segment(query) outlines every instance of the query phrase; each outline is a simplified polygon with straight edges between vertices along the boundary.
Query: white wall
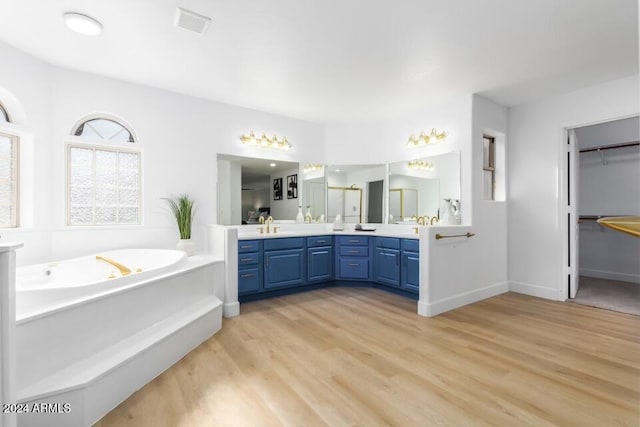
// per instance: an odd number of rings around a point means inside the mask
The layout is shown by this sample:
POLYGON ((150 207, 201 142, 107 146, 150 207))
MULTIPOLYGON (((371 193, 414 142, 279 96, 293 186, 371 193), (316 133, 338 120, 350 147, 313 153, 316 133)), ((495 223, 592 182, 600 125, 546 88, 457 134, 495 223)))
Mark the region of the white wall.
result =
POLYGON ((469 156, 471 164, 468 169, 462 168, 462 175, 470 177, 472 196, 462 208, 462 212, 470 208, 473 213, 473 221, 465 226, 437 229, 429 228, 427 234, 428 244, 421 247, 425 254, 425 259, 421 259, 421 265, 427 272, 427 277, 421 283, 420 299, 418 309, 421 314, 432 315, 485 298, 505 292, 508 288, 507 269, 507 203, 484 200, 482 190, 483 144, 483 134, 489 133, 506 135, 507 126, 507 109, 476 94, 473 98, 473 114, 470 139, 467 146, 463 147, 462 158, 469 156), (468 233, 476 234, 470 238, 458 238, 435 240, 435 232, 447 235, 468 233))
POLYGON ((510 285, 522 292, 560 300, 567 298, 566 257, 567 249, 565 244, 567 229, 565 208, 567 203, 565 175, 566 160, 565 145, 565 129, 631 116, 640 113, 638 75, 511 108, 509 112, 508 163, 508 200, 509 210, 508 245, 509 249, 508 266, 510 285))
MULTIPOLYGON (((585 152, 580 154, 578 211, 580 215, 606 216, 611 215, 640 215, 640 147, 636 146, 603 151, 604 163, 599 152, 585 152)), ((640 283, 640 239, 599 225, 594 221, 585 221, 579 225, 580 238, 579 265, 581 275, 640 283)), ((616 121, 576 129, 578 145, 580 149, 623 142, 638 141, 640 137, 639 119, 635 118, 616 121)))
POLYGON ((162 198, 187 192, 195 199, 197 208, 193 236, 199 248, 204 247, 204 224, 216 222, 217 153, 285 160, 308 158, 324 160, 323 127, 316 124, 215 102, 56 67, 37 60, 5 44, 0 43, 0 57, 4 58, 0 71, 0 87, 14 95, 23 105, 28 121, 28 128, 34 132, 35 172, 34 220, 31 229, 3 230, 1 239, 22 241, 26 246, 18 252, 18 263, 26 264, 64 258, 117 247, 173 247, 178 237, 177 230, 162 198), (95 229, 65 227, 65 140, 74 124, 85 115, 96 112, 107 112, 121 117, 134 128, 143 151, 143 182, 144 188, 143 225, 135 227, 110 227, 95 229), (294 147, 284 154, 241 145, 238 136, 250 130, 286 136, 294 147))

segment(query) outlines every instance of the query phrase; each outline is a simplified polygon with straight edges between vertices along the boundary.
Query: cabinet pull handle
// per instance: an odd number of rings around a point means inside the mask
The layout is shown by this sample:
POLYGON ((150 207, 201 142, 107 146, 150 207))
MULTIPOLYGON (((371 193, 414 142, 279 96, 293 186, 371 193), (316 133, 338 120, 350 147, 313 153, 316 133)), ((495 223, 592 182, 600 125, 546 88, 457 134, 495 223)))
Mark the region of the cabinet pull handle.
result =
POLYGON ((361 265, 358 263, 351 263, 347 264, 350 266, 354 266, 355 267, 361 265))
POLYGON ((359 240, 348 240, 348 243, 359 243, 359 240))
POLYGON ((319 243, 326 243, 326 241, 324 240, 319 240, 315 242, 319 243))
POLYGON ((360 252, 357 250, 352 250, 348 251, 348 253, 351 253, 356 254, 360 252))
POLYGON ((266 260, 266 267, 270 266, 269 265, 269 258, 267 255, 266 260))
POLYGON ((252 246, 250 245, 241 245, 241 247, 240 245, 241 249, 245 249, 252 248, 252 246))
POLYGON ((247 278, 252 277, 255 275, 251 274, 243 274, 239 277, 243 278, 247 278))
POLYGON ((250 258, 244 258, 239 261, 244 262, 252 261, 252 259, 250 258))

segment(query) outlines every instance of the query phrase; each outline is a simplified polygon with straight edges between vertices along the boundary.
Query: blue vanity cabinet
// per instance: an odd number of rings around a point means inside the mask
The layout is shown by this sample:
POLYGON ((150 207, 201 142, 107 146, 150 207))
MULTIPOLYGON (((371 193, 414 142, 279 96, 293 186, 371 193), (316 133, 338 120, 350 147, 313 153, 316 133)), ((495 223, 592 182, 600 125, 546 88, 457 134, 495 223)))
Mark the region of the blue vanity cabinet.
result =
POLYGON ((400 287, 401 254, 400 253, 400 239, 396 238, 382 237, 376 237, 375 240, 374 282, 396 287, 400 287))
POLYGON ((243 295, 261 292, 263 288, 262 283, 262 253, 262 245, 260 240, 240 240, 238 243, 238 295, 243 295))
POLYGON ((415 239, 403 239, 402 246, 402 260, 401 283, 401 288, 410 292, 419 293, 419 269, 420 265, 419 250, 419 240, 415 239))
POLYGON ((307 238, 307 282, 311 283, 329 281, 333 279, 333 236, 314 236, 307 238))
POLYGON ((336 243, 336 278, 340 280, 369 280, 370 276, 369 249, 370 241, 368 236, 337 236, 336 243))
POLYGON ((305 283, 306 275, 305 269, 306 265, 305 260, 305 237, 298 238, 281 238, 265 240, 264 245, 264 290, 302 285, 305 283))

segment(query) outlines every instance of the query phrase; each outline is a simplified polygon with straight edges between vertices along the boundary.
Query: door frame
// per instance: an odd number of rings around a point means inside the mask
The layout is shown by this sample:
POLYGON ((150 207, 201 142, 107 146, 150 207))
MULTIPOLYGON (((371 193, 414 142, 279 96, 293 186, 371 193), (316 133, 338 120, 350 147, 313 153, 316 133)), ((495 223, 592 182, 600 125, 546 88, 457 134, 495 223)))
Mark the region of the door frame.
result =
MULTIPOLYGON (((628 114, 630 115, 608 117, 588 122, 580 122, 566 123, 561 126, 560 133, 560 144, 558 144, 557 163, 557 186, 556 191, 558 202, 556 223, 560 232, 560 242, 562 250, 562 273, 559 279, 560 287, 558 290, 558 299, 562 301, 569 299, 569 276, 570 272, 569 263, 570 258, 573 253, 572 247, 569 243, 569 225, 567 219, 569 212, 568 187, 570 182, 575 182, 575 172, 580 169, 573 166, 569 172, 567 165, 567 157, 569 132, 577 128, 594 125, 631 118, 636 117, 640 117, 640 113, 628 114)), ((579 270, 574 273, 579 275, 579 270)))

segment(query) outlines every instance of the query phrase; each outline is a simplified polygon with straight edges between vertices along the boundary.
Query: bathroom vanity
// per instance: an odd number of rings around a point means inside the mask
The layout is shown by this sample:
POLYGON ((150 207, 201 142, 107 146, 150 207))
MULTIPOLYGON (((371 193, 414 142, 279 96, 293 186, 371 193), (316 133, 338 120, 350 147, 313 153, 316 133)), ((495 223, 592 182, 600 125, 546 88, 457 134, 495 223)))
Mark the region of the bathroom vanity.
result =
POLYGON ((381 288, 417 300, 419 289, 419 242, 418 237, 383 235, 379 233, 348 232, 330 232, 316 235, 289 236, 265 235, 261 237, 238 235, 237 255, 238 299, 242 302, 330 286, 364 286, 381 288))

